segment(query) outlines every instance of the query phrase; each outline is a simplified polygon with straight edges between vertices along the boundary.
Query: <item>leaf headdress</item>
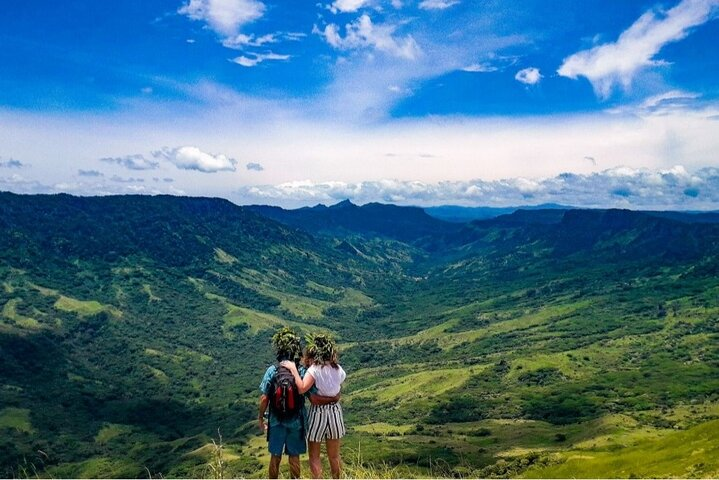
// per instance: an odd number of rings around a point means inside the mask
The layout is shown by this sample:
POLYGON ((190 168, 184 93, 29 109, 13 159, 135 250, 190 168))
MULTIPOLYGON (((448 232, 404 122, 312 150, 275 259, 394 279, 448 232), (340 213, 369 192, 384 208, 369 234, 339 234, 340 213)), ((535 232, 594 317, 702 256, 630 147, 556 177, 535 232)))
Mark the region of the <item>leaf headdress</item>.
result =
POLYGON ((317 363, 325 363, 329 362, 334 363, 337 361, 337 346, 335 341, 327 334, 318 333, 316 334, 310 334, 306 337, 307 351, 308 355, 314 358, 317 363))
POLYGON ((302 355, 302 350, 299 335, 294 330, 289 327, 283 327, 274 334, 272 338, 272 344, 277 354, 278 360, 281 358, 298 362, 302 355))

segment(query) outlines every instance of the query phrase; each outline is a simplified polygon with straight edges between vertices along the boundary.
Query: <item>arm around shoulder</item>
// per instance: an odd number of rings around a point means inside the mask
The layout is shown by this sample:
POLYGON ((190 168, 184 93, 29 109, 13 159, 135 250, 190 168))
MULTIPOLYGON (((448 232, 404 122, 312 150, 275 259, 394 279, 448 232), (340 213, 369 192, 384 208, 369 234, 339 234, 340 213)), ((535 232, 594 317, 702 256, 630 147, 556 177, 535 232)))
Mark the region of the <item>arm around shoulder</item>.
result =
POLYGON ((315 394, 310 395, 310 401, 313 405, 317 405, 319 406, 323 405, 336 403, 340 401, 341 397, 341 393, 339 393, 332 397, 328 397, 315 394))

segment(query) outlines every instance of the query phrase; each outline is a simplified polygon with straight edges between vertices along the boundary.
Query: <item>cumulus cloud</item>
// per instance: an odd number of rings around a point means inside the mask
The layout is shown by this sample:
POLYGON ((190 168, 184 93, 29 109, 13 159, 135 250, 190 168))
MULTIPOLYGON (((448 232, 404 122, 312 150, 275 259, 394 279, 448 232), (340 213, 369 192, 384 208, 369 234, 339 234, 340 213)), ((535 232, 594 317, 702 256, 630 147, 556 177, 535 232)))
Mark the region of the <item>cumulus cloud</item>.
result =
POLYGON ((107 163, 118 165, 131 170, 152 170, 158 168, 160 162, 148 159, 143 154, 135 154, 131 155, 127 155, 122 157, 109 157, 101 158, 100 161, 107 163))
POLYGON ((80 169, 78 170, 78 174, 79 176, 90 177, 102 177, 105 175, 104 174, 96 170, 86 170, 80 169))
POLYGON ((398 37, 394 36, 397 26, 389 24, 374 24, 368 14, 363 14, 355 21, 345 26, 345 36, 341 37, 339 25, 333 24, 328 24, 321 33, 327 43, 337 50, 351 50, 365 48, 370 48, 388 54, 392 56, 409 60, 415 60, 421 53, 421 49, 412 36, 398 37))
POLYGON ((247 54, 251 56, 242 55, 231 60, 233 62, 244 67, 248 67, 249 68, 254 67, 263 62, 268 60, 273 61, 285 61, 289 59, 291 55, 277 54, 270 52, 265 54, 256 53, 252 54, 247 54))
POLYGON ((414 181, 384 180, 353 183, 334 181, 325 182, 297 181, 271 186, 249 186, 239 190, 240 197, 247 202, 311 204, 322 202, 333 202, 348 198, 358 203, 374 201, 418 205, 460 204, 464 205, 509 206, 554 203, 588 207, 619 207, 657 209, 688 208, 716 208, 719 204, 719 168, 704 168, 690 174, 682 165, 663 170, 637 169, 626 167, 618 167, 590 174, 563 173, 554 177, 534 179, 528 178, 514 178, 490 181, 481 180, 429 183, 414 181))
POLYGON ((241 27, 262 17, 265 11, 265 6, 262 2, 255 0, 190 0, 177 11, 181 14, 185 15, 191 19, 205 22, 207 26, 220 35, 228 37, 238 34, 241 27))
POLYGON ((174 164, 177 168, 185 170, 193 170, 208 173, 212 173, 222 171, 235 171, 236 167, 237 161, 224 155, 220 154, 216 155, 204 152, 198 148, 193 146, 184 146, 171 149, 166 147, 153 153, 153 157, 167 160, 174 164))
POLYGON ((288 60, 291 56, 278 54, 272 52, 247 52, 247 50, 285 41, 298 41, 305 37, 305 33, 279 31, 262 35, 249 34, 240 32, 242 27, 262 17, 266 8, 264 4, 257 0, 191 0, 178 10, 178 12, 194 20, 203 21, 220 36, 222 45, 229 49, 245 51, 247 53, 230 60, 244 67, 253 67, 267 60, 288 60))
POLYGON ((527 85, 535 85, 541 80, 542 76, 539 69, 532 67, 519 70, 515 76, 515 79, 520 82, 527 85))
POLYGON ((420 9, 429 10, 443 10, 451 7, 460 3, 459 0, 423 0, 418 5, 420 9))
POLYGON ((355 12, 366 5, 370 3, 369 0, 335 0, 328 8, 334 13, 342 12, 345 13, 351 12, 355 12))
POLYGON ((260 164, 258 163, 252 162, 246 164, 246 168, 247 170, 256 171, 263 171, 264 167, 260 164))
POLYGON ((17 160, 11 158, 10 160, 4 161, 0 159, 0 168, 15 168, 19 169, 28 166, 24 164, 21 161, 17 160))
POLYGON ((704 23, 715 17, 719 6, 719 0, 684 0, 666 12, 649 11, 645 13, 620 35, 616 42, 596 46, 588 50, 578 52, 566 58, 557 72, 560 75, 574 79, 583 76, 591 82, 597 95, 602 98, 607 98, 618 83, 625 89, 629 88, 635 75, 644 68, 667 64, 655 57, 665 45, 681 40, 689 34, 691 29, 704 23))

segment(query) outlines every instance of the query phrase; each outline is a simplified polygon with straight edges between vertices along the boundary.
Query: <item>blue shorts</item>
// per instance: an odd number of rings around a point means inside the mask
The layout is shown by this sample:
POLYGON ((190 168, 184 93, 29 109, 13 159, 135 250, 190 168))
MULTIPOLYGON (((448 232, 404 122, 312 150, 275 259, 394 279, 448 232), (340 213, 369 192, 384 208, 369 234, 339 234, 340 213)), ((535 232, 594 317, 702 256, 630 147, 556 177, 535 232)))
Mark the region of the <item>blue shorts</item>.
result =
POLYGON ((277 424, 269 427, 268 432, 268 448, 271 455, 276 456, 280 456, 284 453, 290 456, 297 456, 306 453, 306 449, 305 433, 303 428, 289 428, 282 424, 277 424))

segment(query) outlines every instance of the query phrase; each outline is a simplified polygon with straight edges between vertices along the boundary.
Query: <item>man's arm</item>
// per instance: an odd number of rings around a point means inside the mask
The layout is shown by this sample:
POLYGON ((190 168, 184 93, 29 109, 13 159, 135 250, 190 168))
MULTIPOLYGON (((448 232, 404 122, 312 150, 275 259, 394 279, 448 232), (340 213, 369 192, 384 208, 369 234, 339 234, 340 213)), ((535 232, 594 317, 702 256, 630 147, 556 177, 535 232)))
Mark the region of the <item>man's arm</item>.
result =
POLYGON ((261 432, 265 432, 267 428, 265 423, 264 416, 269 402, 269 398, 263 394, 260 398, 259 405, 259 409, 258 424, 261 432))
POLYGON ((340 392, 336 396, 332 397, 328 397, 322 396, 315 394, 310 394, 310 402, 314 405, 324 405, 332 403, 335 403, 339 401, 341 397, 340 392))

